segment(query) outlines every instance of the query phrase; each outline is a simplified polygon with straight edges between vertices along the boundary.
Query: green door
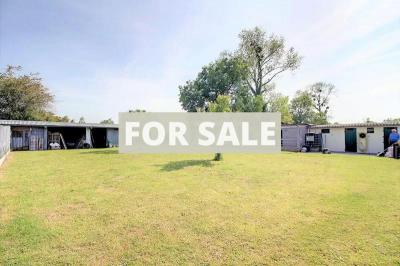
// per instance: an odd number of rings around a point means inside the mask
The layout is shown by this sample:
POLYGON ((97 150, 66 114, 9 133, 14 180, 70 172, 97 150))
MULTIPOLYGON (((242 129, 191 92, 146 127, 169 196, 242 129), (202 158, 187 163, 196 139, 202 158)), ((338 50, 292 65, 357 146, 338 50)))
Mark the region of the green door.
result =
POLYGON ((345 151, 348 152, 357 152, 357 143, 356 128, 346 128, 345 131, 345 151))
POLYGON ((395 127, 384 127, 384 148, 387 149, 385 148, 389 147, 389 136, 391 132, 391 130, 397 128, 395 127))

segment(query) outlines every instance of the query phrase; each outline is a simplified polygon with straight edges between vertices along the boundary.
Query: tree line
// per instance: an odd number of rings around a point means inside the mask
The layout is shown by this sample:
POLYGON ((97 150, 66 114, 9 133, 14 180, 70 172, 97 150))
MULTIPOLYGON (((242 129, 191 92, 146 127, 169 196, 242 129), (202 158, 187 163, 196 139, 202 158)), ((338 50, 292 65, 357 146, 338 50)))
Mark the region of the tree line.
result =
POLYGON ((258 26, 253 29, 243 30, 239 35, 240 45, 235 52, 222 52, 218 59, 202 67, 195 80, 189 80, 183 85, 179 86, 179 100, 183 109, 189 112, 212 111, 214 105, 219 102, 224 104, 223 110, 227 108, 226 104, 229 103, 229 110, 235 112, 280 112, 282 116, 282 123, 287 124, 313 123, 317 124, 328 123, 329 113, 329 100, 335 89, 334 85, 322 82, 317 82, 302 90, 297 91, 293 99, 289 100, 289 97, 277 92, 274 82, 276 78, 285 72, 292 72, 300 67, 302 58, 293 47, 287 48, 283 37, 273 34, 269 35, 258 26))

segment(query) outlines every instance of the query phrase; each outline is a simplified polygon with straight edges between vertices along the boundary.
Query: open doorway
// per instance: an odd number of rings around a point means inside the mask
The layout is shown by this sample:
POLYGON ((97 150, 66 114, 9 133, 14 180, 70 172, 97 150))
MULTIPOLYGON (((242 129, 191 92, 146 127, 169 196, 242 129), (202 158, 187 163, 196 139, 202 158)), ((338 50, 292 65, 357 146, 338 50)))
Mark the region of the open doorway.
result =
POLYGON ((398 129, 395 127, 384 127, 384 149, 388 148, 389 146, 389 136, 390 134, 392 129, 398 129))
POLYGON ((72 149, 81 148, 84 142, 85 136, 85 128, 81 127, 48 127, 48 138, 49 146, 47 147, 51 147, 50 143, 56 140, 63 150, 66 146, 67 149, 72 149), (51 136, 58 136, 59 134, 60 138, 54 138, 51 136))
POLYGON ((106 128, 93 128, 91 129, 92 139, 92 146, 95 148, 106 148, 107 146, 107 132, 106 128))

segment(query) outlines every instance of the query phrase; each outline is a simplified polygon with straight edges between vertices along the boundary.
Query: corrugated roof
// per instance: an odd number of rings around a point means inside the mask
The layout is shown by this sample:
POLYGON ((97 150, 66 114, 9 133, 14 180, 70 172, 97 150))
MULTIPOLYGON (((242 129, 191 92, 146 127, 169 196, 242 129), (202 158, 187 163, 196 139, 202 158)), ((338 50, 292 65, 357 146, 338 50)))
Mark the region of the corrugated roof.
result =
POLYGON ((310 128, 340 128, 359 127, 400 127, 400 123, 349 123, 347 124, 337 124, 319 125, 311 125, 310 128))
POLYGON ((118 128, 118 124, 110 124, 88 123, 78 123, 60 122, 38 121, 16 120, 0 120, 0 125, 21 126, 38 126, 59 127, 80 127, 101 128, 118 128))

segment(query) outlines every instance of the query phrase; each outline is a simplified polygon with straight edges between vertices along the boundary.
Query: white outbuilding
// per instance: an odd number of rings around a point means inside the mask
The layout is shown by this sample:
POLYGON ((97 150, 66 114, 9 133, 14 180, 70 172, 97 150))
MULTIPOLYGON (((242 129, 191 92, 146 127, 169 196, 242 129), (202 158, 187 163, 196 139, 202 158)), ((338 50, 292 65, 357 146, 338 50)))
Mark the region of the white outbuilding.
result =
POLYGON ((394 128, 400 131, 400 123, 354 123, 350 124, 341 124, 319 125, 313 125, 309 126, 308 133, 322 134, 322 147, 328 149, 333 152, 353 152, 371 154, 376 154, 381 152, 389 146, 388 139, 392 129, 394 128))

